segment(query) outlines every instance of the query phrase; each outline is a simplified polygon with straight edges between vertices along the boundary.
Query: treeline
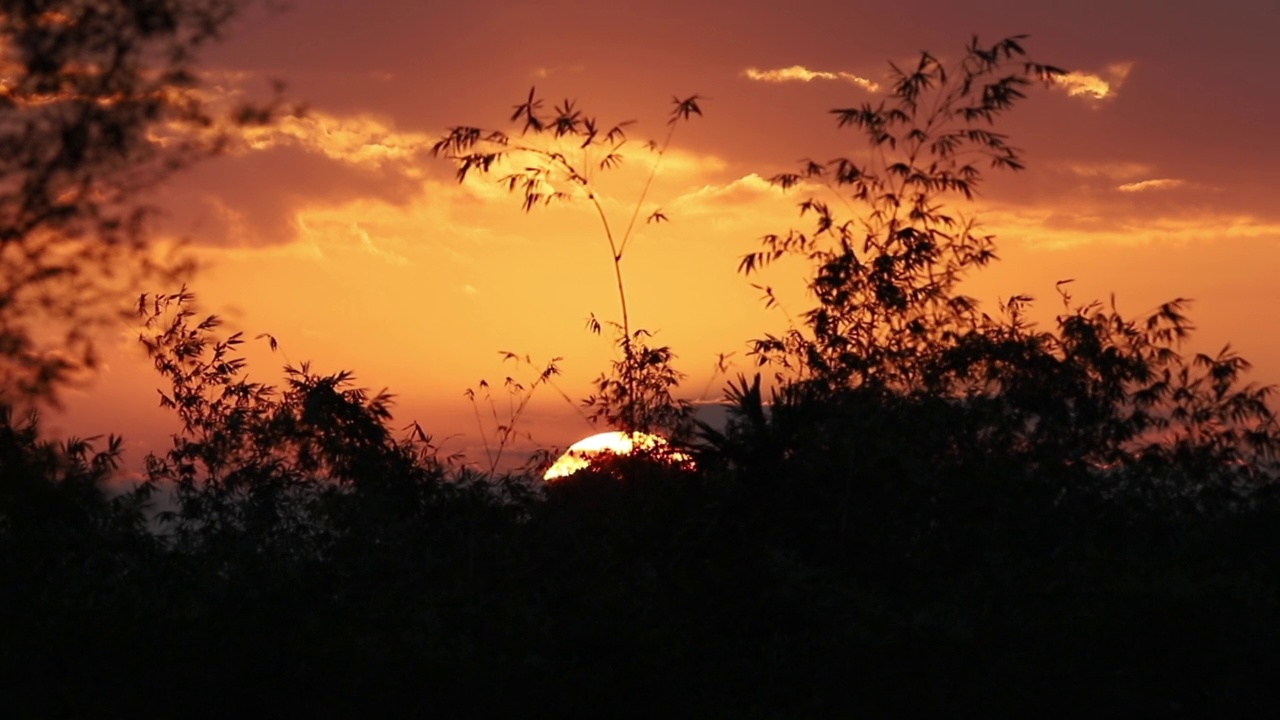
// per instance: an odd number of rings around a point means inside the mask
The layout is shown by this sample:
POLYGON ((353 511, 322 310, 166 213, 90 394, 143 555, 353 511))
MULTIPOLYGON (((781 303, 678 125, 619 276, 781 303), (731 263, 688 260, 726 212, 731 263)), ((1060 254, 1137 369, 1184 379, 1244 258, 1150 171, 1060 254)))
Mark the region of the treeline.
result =
POLYGON ((421 432, 401 438, 388 422, 386 398, 357 391, 345 377, 293 372, 282 389, 249 384, 229 342, 179 308, 152 345, 185 428, 167 455, 150 460, 147 483, 122 496, 105 493, 119 447, 43 441, 35 425, 6 413, 0 423, 0 607, 5 707, 11 716, 211 716, 271 712, 325 716, 430 714, 786 717, 976 711, 994 714, 1242 714, 1276 706, 1280 515, 1274 474, 1237 463, 1191 464, 1149 456, 1109 467, 1078 461, 1098 448, 1051 436, 1044 447, 1009 441, 1029 426, 1018 413, 924 393, 781 394, 767 406, 757 382, 734 383, 732 421, 722 433, 704 427, 694 470, 643 457, 619 458, 550 485, 528 475, 488 476, 442 462, 421 432))

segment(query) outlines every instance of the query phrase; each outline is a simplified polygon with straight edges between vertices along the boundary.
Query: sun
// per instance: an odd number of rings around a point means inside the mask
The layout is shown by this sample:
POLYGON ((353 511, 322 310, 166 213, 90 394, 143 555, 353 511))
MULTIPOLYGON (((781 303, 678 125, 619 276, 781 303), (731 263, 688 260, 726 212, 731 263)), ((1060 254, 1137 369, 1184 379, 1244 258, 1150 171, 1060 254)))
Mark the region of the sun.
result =
POLYGON ((667 450, 668 442, 660 436, 642 432, 628 433, 620 431, 610 431, 590 436, 573 444, 544 474, 544 480, 551 481, 563 478, 590 466, 593 460, 603 455, 627 455, 637 449, 655 451, 669 461, 679 463, 691 463, 691 458, 685 453, 667 450))

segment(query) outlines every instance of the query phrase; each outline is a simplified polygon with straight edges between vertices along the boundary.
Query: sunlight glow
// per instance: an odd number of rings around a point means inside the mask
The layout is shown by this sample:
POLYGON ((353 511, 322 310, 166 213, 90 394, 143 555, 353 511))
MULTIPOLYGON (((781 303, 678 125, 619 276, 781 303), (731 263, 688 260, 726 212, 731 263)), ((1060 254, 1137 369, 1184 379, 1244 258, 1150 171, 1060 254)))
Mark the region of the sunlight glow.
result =
POLYGON ((666 451, 668 444, 664 438, 656 435, 638 432, 629 434, 621 431, 612 431, 594 435, 574 443, 544 474, 544 480, 550 481, 566 477, 590 466, 593 460, 603 455, 628 455, 638 447, 645 450, 654 451, 669 461, 679 463, 688 463, 692 460, 686 453, 666 451))

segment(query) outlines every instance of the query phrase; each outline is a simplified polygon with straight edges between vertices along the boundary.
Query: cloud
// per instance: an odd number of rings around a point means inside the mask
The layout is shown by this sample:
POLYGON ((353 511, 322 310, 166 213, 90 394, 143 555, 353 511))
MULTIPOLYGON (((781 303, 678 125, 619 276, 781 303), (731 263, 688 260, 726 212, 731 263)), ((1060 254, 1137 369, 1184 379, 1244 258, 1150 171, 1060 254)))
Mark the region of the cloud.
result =
POLYGON ((539 66, 533 70, 533 76, 539 78, 547 78, 552 75, 565 74, 582 74, 585 70, 584 64, 575 64, 568 66, 539 66))
MULTIPOLYGON (((382 170, 397 164, 396 172, 414 174, 427 157, 435 138, 425 133, 400 130, 389 120, 370 113, 342 114, 297 108, 267 124, 238 127, 217 126, 204 132, 218 133, 229 132, 231 137, 224 138, 226 153, 240 155, 282 147, 296 147, 344 164, 382 170)), ((202 85, 190 92, 206 104, 212 113, 232 112, 250 97, 247 86, 264 78, 257 72, 218 70, 201 73, 202 85)), ((167 128, 174 137, 162 134, 153 139, 162 144, 183 139, 183 135, 202 132, 185 126, 167 128)), ((390 80, 395 75, 378 71, 360 74, 361 79, 390 80)))
POLYGON ((347 228, 348 237, 354 238, 359 249, 382 261, 395 265, 402 266, 410 265, 408 259, 401 255, 387 250, 378 244, 366 229, 358 222, 352 221, 347 228))
MULTIPOLYGON (((716 155, 692 152, 672 147, 662 158, 657 170, 659 174, 667 177, 696 178, 719 174, 725 171, 729 166, 727 161, 716 155)), ((646 150, 643 158, 637 158, 638 166, 648 169, 657 157, 654 152, 646 150)))
POLYGON ((1165 178, 1161 178, 1128 183, 1117 186, 1119 191, 1129 193, 1170 189, 1180 187, 1187 185, 1187 181, 1181 179, 1165 178))
MULTIPOLYGON (((184 236, 197 244, 222 247, 275 245, 292 242, 305 231, 299 220, 301 211, 317 205, 344 205, 364 198, 399 206, 420 194, 424 184, 445 171, 430 159, 429 150, 434 138, 424 133, 401 130, 388 120, 371 114, 342 115, 316 110, 302 115, 282 117, 270 125, 238 128, 228 139, 225 154, 176 177, 160 191, 158 205, 166 210, 161 229, 165 234, 184 236)), ((206 72, 202 91, 214 106, 232 105, 245 95, 243 87, 258 78, 251 72, 206 72)), ((349 242, 370 245, 358 226, 350 226, 342 232, 349 242)))
POLYGON ((182 236, 202 245, 226 246, 269 245, 293 241, 301 230, 297 216, 304 207, 319 205, 339 206, 361 198, 374 198, 393 205, 406 203, 420 192, 423 183, 410 168, 378 167, 377 163, 345 162, 297 143, 267 145, 251 152, 235 154, 211 161, 173 179, 163 190, 157 204, 165 210, 161 228, 164 233, 182 236))
POLYGON ((324 113, 310 113, 301 117, 285 117, 272 126, 246 128, 241 137, 243 144, 241 151, 259 151, 280 146, 295 146, 345 164, 374 169, 384 169, 394 164, 401 173, 415 174, 425 159, 433 139, 426 134, 396 131, 390 124, 372 116, 337 116, 324 113))
POLYGON ((1133 68, 1132 61, 1111 64, 1100 73, 1072 72, 1058 78, 1057 82, 1070 96, 1099 101, 1114 97, 1123 85, 1133 68))
POLYGON ((792 199, 786 197, 783 191, 754 172, 723 184, 709 184, 682 194, 671 203, 672 209, 677 215, 692 216, 702 215, 723 216, 727 213, 741 213, 745 209, 755 213, 770 211, 769 203, 785 201, 781 207, 790 208, 793 204, 792 199))
POLYGON ((1169 214, 1151 217, 1129 216, 1099 209, 1094 212, 1082 208, 1072 211, 1011 207, 988 210, 982 214, 983 225, 1003 241, 1018 239, 1043 248, 1066 248, 1092 244, 1120 246, 1131 246, 1157 243, 1177 245, 1187 245, 1211 241, 1272 239, 1280 242, 1280 223, 1250 215, 1227 213, 1201 213, 1169 214))
POLYGON ((1106 190, 1117 190, 1122 193, 1132 194, 1191 187, 1208 188, 1204 185, 1179 178, 1161 177, 1152 178, 1156 168, 1149 164, 1133 162, 1113 162, 1111 163, 1074 163, 1057 165, 1059 171, 1065 171, 1087 180, 1086 185, 1095 191, 1106 190))
POLYGON ((766 70, 760 70, 756 68, 748 68, 743 71, 743 75, 752 80, 771 83, 798 82, 809 82, 816 80, 845 81, 859 86, 870 92, 878 92, 880 87, 877 83, 869 79, 844 71, 835 72, 810 70, 800 65, 794 65, 790 67, 766 70))
POLYGON ((1152 166, 1143 163, 1131 162, 1114 162, 1110 163, 1076 163, 1066 166, 1069 171, 1079 176, 1089 178, 1104 178, 1116 180, 1121 180, 1139 177, 1152 172, 1152 166))

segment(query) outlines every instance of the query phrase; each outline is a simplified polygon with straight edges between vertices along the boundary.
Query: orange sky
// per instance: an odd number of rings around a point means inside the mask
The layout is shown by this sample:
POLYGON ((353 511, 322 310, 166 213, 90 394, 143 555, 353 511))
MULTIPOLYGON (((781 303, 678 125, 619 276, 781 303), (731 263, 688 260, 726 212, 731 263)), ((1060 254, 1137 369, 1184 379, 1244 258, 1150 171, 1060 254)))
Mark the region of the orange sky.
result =
MULTIPOLYGON (((680 127, 650 198, 672 221, 643 227, 624 260, 634 324, 660 331, 688 375, 685 397, 715 399, 724 378, 711 377, 718 353, 734 352, 744 372, 746 340, 786 325, 780 313, 764 309, 749 282, 769 282, 795 314, 806 308, 802 264, 783 264, 759 280, 736 274, 738 257, 756 248, 758 236, 795 226, 797 196, 782 194, 761 181, 807 157, 824 159, 858 150, 858 137, 836 128, 828 109, 875 100, 891 60, 908 62, 921 50, 952 58, 974 32, 989 41, 1024 32, 1032 57, 1075 71, 1069 84, 1037 92, 1001 124, 1030 166, 1017 176, 992 176, 973 212, 998 236, 1002 262, 974 278, 969 292, 991 303, 1016 292, 1037 296, 1046 313, 1056 308, 1054 281, 1074 277, 1076 299, 1117 297, 1120 309, 1135 316, 1174 296, 1194 297, 1195 351, 1231 343, 1255 364, 1258 381, 1280 382, 1280 289, 1272 280, 1280 266, 1280 136, 1274 129, 1280 86, 1269 78, 1280 59, 1280 5, 1271 0, 1112 2, 952 2, 634 3, 546 2, 524 5, 483 0, 457 4, 307 0, 282 11, 258 8, 243 18, 205 64, 217 93, 261 95, 273 77, 288 83, 288 98, 307 103, 309 114, 247 137, 232 153, 181 176, 156 199, 165 210, 164 234, 191 239, 206 267, 192 283, 203 307, 251 334, 270 332, 280 340, 283 355, 250 349, 254 377, 275 377, 282 362, 308 360, 321 372, 354 369, 361 384, 399 395, 397 421, 418 420, 454 449, 477 455, 479 439, 464 389, 511 373, 496 351, 528 353, 536 363, 562 355, 562 390, 578 398, 610 358, 607 342, 584 331, 587 314, 618 317, 608 250, 590 207, 577 203, 522 214, 518 198, 483 180, 457 185, 451 166, 425 152, 451 124, 499 126, 532 84, 549 100, 572 96, 604 122, 638 119, 624 167, 601 179, 606 208, 623 224, 648 169, 644 140, 661 135, 672 95, 702 94, 705 117, 680 127)), ((108 366, 93 386, 70 394, 55 427, 80 434, 122 431, 133 454, 164 450, 171 420, 155 406, 157 379, 123 330, 108 342, 108 366)), ((564 447, 590 430, 558 394, 544 391, 532 403, 525 427, 541 445, 564 447)))

